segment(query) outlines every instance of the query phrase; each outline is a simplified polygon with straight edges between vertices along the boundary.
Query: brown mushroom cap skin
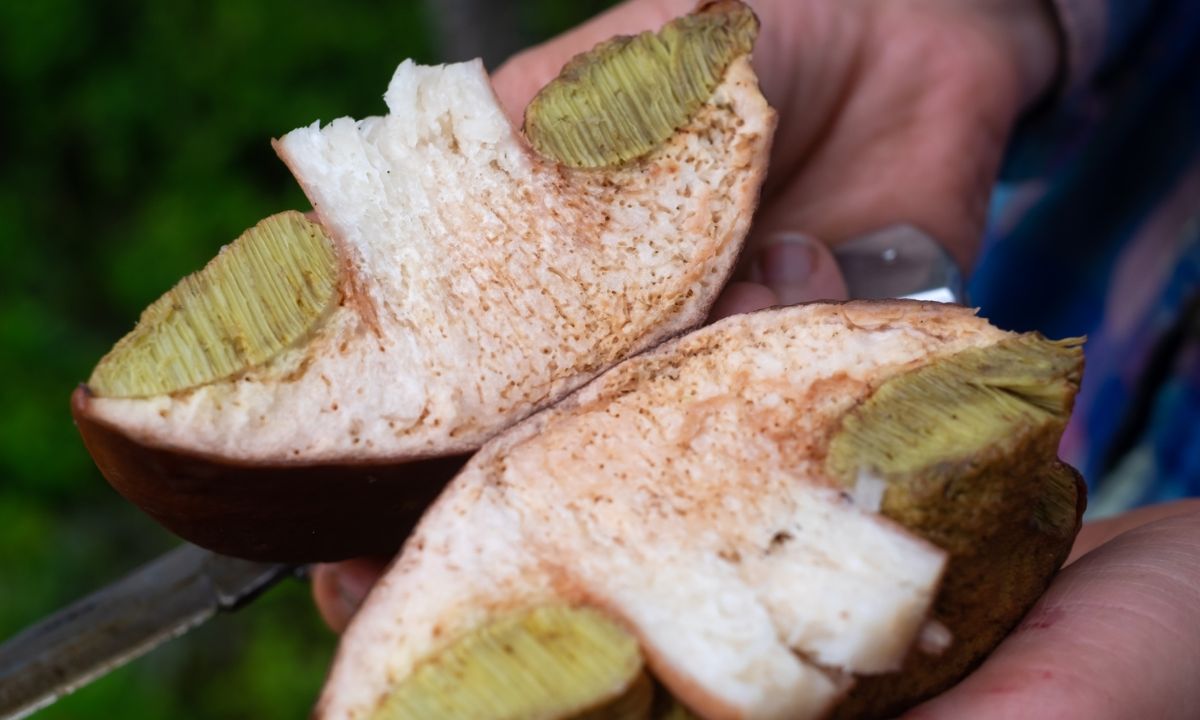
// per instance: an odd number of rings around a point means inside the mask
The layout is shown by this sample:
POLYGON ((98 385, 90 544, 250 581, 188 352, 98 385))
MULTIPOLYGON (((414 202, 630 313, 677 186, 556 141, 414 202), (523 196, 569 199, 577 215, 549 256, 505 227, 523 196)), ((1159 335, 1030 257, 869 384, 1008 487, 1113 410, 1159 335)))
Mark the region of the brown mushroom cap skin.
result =
MULTIPOLYGON (((991 472, 1029 478, 1026 488, 1044 487, 1043 483, 1060 481, 1063 489, 1074 496, 1075 518, 1073 526, 1052 532, 1028 522, 1015 522, 1037 499, 1028 494, 1015 491, 973 517, 940 516, 940 525, 915 523, 907 528, 932 542, 949 546, 950 558, 944 583, 930 615, 949 630, 954 640, 941 655, 911 650, 900 672, 859 678, 846 699, 837 706, 831 717, 836 720, 898 716, 916 704, 943 692, 976 668, 1011 631, 1042 595, 1065 560, 1081 525, 1086 503, 1086 486, 1081 475, 1073 468, 1061 462, 1041 467, 1019 461, 991 466, 991 472), (967 532, 974 533, 974 540, 963 541, 967 532)), ((1057 442, 1057 435, 1023 440, 1030 457, 1045 456, 1047 441, 1057 442)), ((965 476, 963 486, 977 478, 965 476)))
POLYGON ((71 396, 71 412, 88 451, 111 487, 170 531, 191 542, 214 551, 251 560, 294 563, 337 560, 362 555, 391 555, 397 550, 426 507, 468 458, 467 454, 415 459, 405 463, 355 464, 257 465, 145 443, 97 419, 89 412, 90 392, 81 384, 71 396))

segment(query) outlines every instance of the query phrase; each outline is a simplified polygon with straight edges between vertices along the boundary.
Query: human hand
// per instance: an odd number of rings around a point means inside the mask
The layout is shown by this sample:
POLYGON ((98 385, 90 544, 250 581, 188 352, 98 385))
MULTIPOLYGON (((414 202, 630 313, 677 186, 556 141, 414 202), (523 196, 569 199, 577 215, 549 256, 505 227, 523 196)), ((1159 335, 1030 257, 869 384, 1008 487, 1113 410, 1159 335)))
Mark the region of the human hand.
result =
POLYGON ((978 669, 950 690, 907 713, 903 720, 1038 718, 1139 718, 1180 719, 1200 717, 1200 580, 1200 499, 1150 506, 1083 527, 1066 566, 1031 611, 978 669))
MULTIPOLYGON (((1051 15, 1041 0, 751 0, 763 23, 753 60, 765 95, 780 116, 762 203, 736 279, 714 309, 717 316, 763 306, 845 296, 845 288, 827 246, 895 224, 908 223, 941 240, 965 269, 972 263, 983 226, 987 201, 1008 135, 1019 114, 1047 90, 1057 71, 1059 49, 1051 15)), ((694 7, 694 0, 633 0, 564 35, 517 55, 494 74, 497 91, 512 120, 519 123, 526 103, 570 57, 611 36, 655 28, 694 7)))

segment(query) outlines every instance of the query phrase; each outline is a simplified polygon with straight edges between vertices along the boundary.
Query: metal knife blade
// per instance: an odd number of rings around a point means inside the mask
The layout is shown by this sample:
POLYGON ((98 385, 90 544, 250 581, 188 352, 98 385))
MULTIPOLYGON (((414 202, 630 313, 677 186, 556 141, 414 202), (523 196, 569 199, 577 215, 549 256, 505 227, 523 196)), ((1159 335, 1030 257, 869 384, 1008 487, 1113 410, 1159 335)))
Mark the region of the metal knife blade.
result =
POLYGON ((936 239, 912 225, 898 224, 853 238, 832 248, 833 253, 846 284, 849 297, 855 299, 901 298, 962 304, 967 302, 963 277, 955 261, 936 239))
POLYGON ((22 718, 50 704, 74 690, 205 622, 219 611, 235 610, 296 570, 295 566, 252 562, 220 555, 186 544, 146 564, 120 580, 33 625, 0 645, 0 719, 22 718))

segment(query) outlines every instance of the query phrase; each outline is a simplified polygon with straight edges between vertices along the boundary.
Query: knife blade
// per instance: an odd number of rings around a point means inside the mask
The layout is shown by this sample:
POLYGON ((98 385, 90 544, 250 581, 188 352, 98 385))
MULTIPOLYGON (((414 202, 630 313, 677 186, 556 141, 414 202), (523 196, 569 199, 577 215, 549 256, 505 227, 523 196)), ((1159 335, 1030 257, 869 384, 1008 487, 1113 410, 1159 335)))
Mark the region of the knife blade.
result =
POLYGON ((0 645, 0 719, 24 718, 80 687, 205 622, 220 611, 231 611, 239 608, 285 577, 295 574, 297 566, 254 562, 222 556, 191 545, 183 545, 133 571, 129 575, 31 626, 0 645))
POLYGON ((965 304, 967 299, 963 277, 954 259, 934 237, 909 224, 897 224, 855 237, 831 248, 846 285, 849 297, 853 299, 899 298, 965 304))

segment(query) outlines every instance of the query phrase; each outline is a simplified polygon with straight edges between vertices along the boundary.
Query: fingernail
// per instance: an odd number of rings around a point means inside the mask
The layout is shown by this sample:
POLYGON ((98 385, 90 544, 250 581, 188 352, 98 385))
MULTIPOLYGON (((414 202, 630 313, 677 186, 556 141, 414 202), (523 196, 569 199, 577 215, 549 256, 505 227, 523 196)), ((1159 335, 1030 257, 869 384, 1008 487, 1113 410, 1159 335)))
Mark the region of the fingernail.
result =
POLYGON ((759 270, 763 283, 770 287, 778 287, 804 285, 812 276, 819 260, 814 238, 798 233, 781 233, 769 238, 760 252, 758 260, 759 270))
POLYGON ((797 232, 775 234, 767 238, 758 256, 757 270, 763 282, 776 296, 780 304, 786 305, 823 300, 845 299, 847 295, 844 281, 835 261, 827 248, 813 237, 797 232))

